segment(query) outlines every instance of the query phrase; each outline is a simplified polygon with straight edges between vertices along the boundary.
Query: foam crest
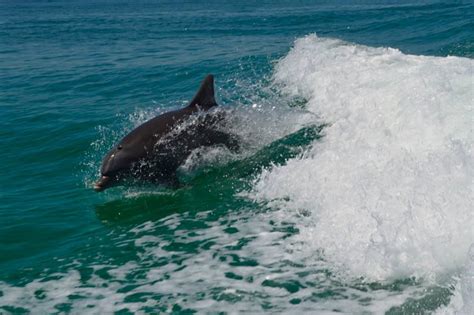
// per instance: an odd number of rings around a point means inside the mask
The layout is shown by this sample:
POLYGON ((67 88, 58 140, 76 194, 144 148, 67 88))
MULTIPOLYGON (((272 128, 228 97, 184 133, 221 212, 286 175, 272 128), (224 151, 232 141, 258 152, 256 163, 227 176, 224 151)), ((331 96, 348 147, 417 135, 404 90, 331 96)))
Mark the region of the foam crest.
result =
POLYGON ((291 160, 285 165, 264 171, 254 187, 254 198, 291 211, 310 210, 311 218, 303 223, 300 236, 310 250, 322 249, 330 259, 349 268, 352 273, 374 279, 411 276, 434 277, 462 266, 466 259, 469 247, 474 241, 473 187, 472 86, 473 60, 456 57, 435 57, 406 55, 395 49, 367 47, 309 35, 296 41, 292 50, 276 66, 274 81, 289 96, 307 98, 307 109, 323 118, 329 125, 325 130, 326 136, 303 157, 291 160))

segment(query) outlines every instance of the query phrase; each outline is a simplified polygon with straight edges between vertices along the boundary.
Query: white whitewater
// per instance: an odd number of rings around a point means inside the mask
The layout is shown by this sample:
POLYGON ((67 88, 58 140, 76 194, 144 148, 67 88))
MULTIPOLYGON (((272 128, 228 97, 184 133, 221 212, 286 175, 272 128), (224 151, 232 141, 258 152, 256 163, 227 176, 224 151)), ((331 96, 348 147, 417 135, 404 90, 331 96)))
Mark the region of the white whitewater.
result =
MULTIPOLYGON (((328 259, 348 269, 352 275, 378 280, 415 276, 433 280, 460 270, 466 264, 470 245, 474 243, 473 178, 473 120, 474 62, 470 59, 455 57, 437 57, 406 55, 398 50, 389 48, 373 48, 310 35, 296 41, 294 47, 276 66, 274 81, 288 95, 307 99, 307 109, 318 115, 330 125, 325 129, 326 136, 302 157, 290 161, 285 165, 264 171, 254 186, 254 198, 290 212, 309 211, 311 217, 301 225, 300 240, 307 244, 307 251, 323 250, 328 259)), ((473 283, 463 285, 471 288, 471 299, 473 283)), ((466 272, 473 273, 472 264, 466 272)))

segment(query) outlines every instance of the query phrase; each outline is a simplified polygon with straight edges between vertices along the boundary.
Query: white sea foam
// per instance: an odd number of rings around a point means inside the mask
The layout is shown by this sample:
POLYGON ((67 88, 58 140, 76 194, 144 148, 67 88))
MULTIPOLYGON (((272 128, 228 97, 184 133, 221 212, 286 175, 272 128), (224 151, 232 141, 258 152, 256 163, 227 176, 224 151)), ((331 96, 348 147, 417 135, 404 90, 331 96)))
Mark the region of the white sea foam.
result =
POLYGON ((182 229, 181 223, 193 217, 185 213, 172 215, 157 222, 146 222, 131 229, 121 242, 128 247, 135 246, 139 257, 122 264, 83 265, 78 261, 66 271, 36 279, 23 286, 13 286, 0 281, 0 307, 21 307, 39 313, 53 313, 65 308, 76 314, 92 313, 103 314, 126 309, 137 314, 147 313, 146 306, 155 312, 170 312, 175 304, 201 312, 223 312, 234 314, 245 312, 255 314, 266 313, 265 305, 271 306, 274 312, 286 312, 290 309, 299 314, 316 312, 320 314, 361 313, 366 312, 379 314, 401 304, 410 297, 422 294, 424 287, 413 286, 400 290, 372 290, 362 283, 348 281, 334 273, 330 263, 321 260, 319 253, 310 253, 286 236, 285 227, 292 225, 274 223, 275 212, 255 213, 250 209, 236 213, 230 213, 213 222, 207 216, 213 216, 212 211, 200 213, 200 217, 210 226, 190 232, 182 229), (169 247, 173 243, 197 246, 195 252, 182 252, 169 247), (171 239, 157 232, 164 229, 173 232, 171 239))
POLYGON ((410 276, 433 278, 459 268, 466 259, 469 247, 474 241, 473 182, 473 64, 473 60, 456 57, 434 57, 407 55, 392 48, 372 48, 309 35, 296 41, 289 54, 278 62, 273 80, 286 94, 308 99, 307 109, 322 117, 330 125, 325 130, 326 136, 303 157, 290 160, 287 164, 264 171, 254 187, 254 199, 294 212, 303 209, 311 213, 310 219, 302 223, 300 237, 310 252, 321 248, 328 258, 350 270, 354 274, 378 280, 410 276))

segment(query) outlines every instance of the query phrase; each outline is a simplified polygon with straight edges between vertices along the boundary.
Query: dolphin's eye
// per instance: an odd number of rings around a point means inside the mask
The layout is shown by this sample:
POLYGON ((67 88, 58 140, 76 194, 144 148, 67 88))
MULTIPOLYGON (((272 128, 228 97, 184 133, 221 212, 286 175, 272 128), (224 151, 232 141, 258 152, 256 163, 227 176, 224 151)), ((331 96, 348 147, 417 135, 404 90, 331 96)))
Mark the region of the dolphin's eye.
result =
POLYGON ((120 144, 117 148, 119 150, 121 150, 123 148, 120 144))

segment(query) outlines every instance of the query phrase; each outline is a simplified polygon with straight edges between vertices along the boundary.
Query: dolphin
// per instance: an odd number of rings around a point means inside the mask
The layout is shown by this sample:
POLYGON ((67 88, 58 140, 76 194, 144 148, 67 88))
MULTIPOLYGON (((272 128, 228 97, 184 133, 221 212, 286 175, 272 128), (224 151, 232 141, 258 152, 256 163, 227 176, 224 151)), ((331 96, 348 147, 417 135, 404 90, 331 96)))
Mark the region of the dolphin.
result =
POLYGON ((203 81, 197 93, 187 106, 181 109, 167 112, 151 119, 134 129, 115 145, 104 157, 100 170, 101 176, 94 186, 94 191, 102 191, 110 187, 122 184, 125 179, 143 180, 176 188, 180 185, 176 173, 180 165, 188 158, 192 151, 200 147, 219 145, 223 145, 232 151, 239 151, 239 143, 236 136, 221 131, 216 128, 223 118, 221 114, 210 110, 217 106, 214 94, 214 75, 207 75, 203 81))

